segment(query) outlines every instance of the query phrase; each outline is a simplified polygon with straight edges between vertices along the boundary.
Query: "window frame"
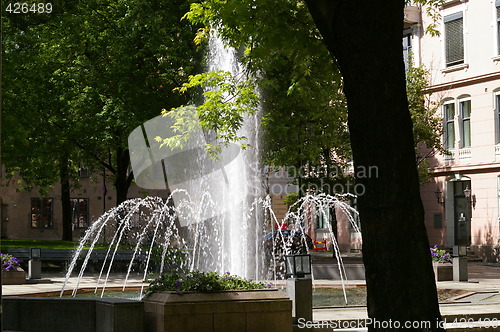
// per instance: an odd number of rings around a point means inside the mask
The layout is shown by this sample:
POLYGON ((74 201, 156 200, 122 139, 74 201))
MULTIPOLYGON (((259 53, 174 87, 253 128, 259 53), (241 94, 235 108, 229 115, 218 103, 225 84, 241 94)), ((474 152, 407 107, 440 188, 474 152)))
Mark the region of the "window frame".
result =
POLYGON ((405 66, 405 70, 408 71, 412 64, 411 62, 410 64, 412 49, 412 40, 413 30, 412 28, 408 28, 403 31, 402 46, 403 44, 403 55, 405 66))
POLYGON ((454 100, 449 100, 444 102, 442 107, 443 109, 443 123, 444 127, 443 134, 443 144, 446 150, 450 151, 455 150, 456 138, 456 130, 455 125, 456 109, 454 100), (451 106, 453 110, 453 115, 451 118, 448 116, 449 112, 448 106, 451 106), (449 126, 450 124, 452 128, 451 132, 453 138, 451 143, 449 140, 450 134, 449 126))
POLYGON ((464 65, 466 63, 465 58, 466 57, 465 50, 465 31, 464 27, 465 23, 463 11, 459 11, 445 16, 443 16, 444 55, 445 68, 447 68, 464 65), (450 27, 450 22, 461 21, 461 56, 462 59, 457 59, 449 60, 449 54, 451 51, 450 49, 451 45, 449 33, 447 33, 447 27, 450 27))
POLYGON ((89 198, 75 197, 70 198, 70 199, 72 207, 72 226, 76 229, 85 229, 89 227, 90 227, 89 208, 89 198), (78 201, 82 201, 86 202, 85 207, 85 211, 80 211, 78 201), (86 225, 87 226, 82 226, 79 221, 79 216, 84 216, 85 218, 84 222, 82 223, 86 225), (76 211, 76 216, 75 214, 76 211), (74 218, 77 217, 76 219, 74 218))
POLYGON ((494 113, 495 133, 495 145, 500 145, 500 90, 496 90, 494 93, 494 113))
POLYGON ((39 198, 41 197, 31 197, 30 206, 30 225, 32 229, 52 229, 54 226, 53 219, 54 221, 54 207, 53 198, 51 197, 39 198), (36 225, 34 215, 39 215, 39 218, 41 225, 39 226, 36 225), (34 201, 38 201, 40 208, 34 208, 34 201), (48 222, 47 225, 44 221, 46 218, 48 215, 48 222), (47 204, 49 207, 49 211, 47 211, 47 204))
POLYGON ((467 148, 465 149, 471 148, 472 144, 472 130, 471 126, 472 108, 471 97, 465 97, 458 99, 459 113, 458 112, 459 117, 459 121, 460 143, 460 148, 467 148), (469 112, 468 116, 464 116, 464 109, 463 105, 466 103, 470 104, 469 105, 469 112), (466 136, 465 123, 468 123, 468 144, 466 144, 466 136))

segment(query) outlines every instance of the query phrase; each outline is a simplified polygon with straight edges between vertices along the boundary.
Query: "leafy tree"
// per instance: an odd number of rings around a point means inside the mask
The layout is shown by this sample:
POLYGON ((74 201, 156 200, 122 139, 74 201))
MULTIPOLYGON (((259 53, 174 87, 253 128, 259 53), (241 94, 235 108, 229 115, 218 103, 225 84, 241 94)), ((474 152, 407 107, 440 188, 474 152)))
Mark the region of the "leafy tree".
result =
MULTIPOLYGON (((34 169, 33 165, 37 163, 45 164, 28 137, 38 130, 33 125, 40 124, 40 134, 47 143, 47 156, 52 156, 61 149, 49 141, 64 142, 70 163, 74 165, 81 161, 87 166, 95 169, 104 167, 112 175, 117 194, 117 204, 126 199, 128 189, 133 179, 129 166, 129 153, 126 143, 128 134, 137 126, 160 113, 163 108, 181 104, 189 97, 172 91, 178 86, 195 70, 199 68, 201 50, 194 45, 192 38, 195 28, 187 21, 180 20, 189 7, 189 1, 93 0, 94 1, 61 2, 54 6, 54 12, 46 15, 8 15, 5 20, 6 42, 4 64, 8 65, 5 74, 5 85, 9 87, 4 102, 5 122, 24 116, 28 125, 22 129, 7 132, 5 136, 12 138, 11 142, 18 142, 25 138, 27 147, 22 153, 32 155, 26 165, 21 165, 26 179, 26 172, 36 172, 38 178, 48 185, 55 177, 49 178, 34 169)), ((19 149, 14 149, 4 161, 7 166, 19 169, 19 149)), ((58 158, 47 157, 49 165, 58 158)))
POLYGON ((425 90, 429 84, 429 72, 424 65, 416 67, 412 64, 410 56, 410 64, 409 69, 406 74, 406 87, 410 112, 413 125, 413 133, 415 144, 416 161, 418 166, 419 179, 421 183, 428 182, 430 178, 429 171, 428 157, 433 156, 436 152, 443 153, 447 153, 441 142, 443 128, 441 120, 436 114, 438 108, 438 104, 430 99, 430 95, 425 93, 425 90))
MULTIPOLYGON (((291 60, 287 70, 292 73, 296 87, 313 78, 309 74, 316 64, 313 60, 316 55, 324 54, 323 41, 343 76, 343 90, 347 99, 349 132, 355 168, 378 167, 377 177, 357 177, 357 183, 365 187, 365 194, 357 199, 362 224, 364 260, 368 293, 368 315, 373 319, 401 324, 407 321, 427 321, 435 324, 428 330, 443 330, 436 323, 441 320, 424 221, 423 207, 420 197, 418 175, 415 160, 415 140, 407 96, 401 41, 404 1, 393 0, 375 3, 366 1, 310 0, 305 1, 318 30, 311 28, 309 17, 302 1, 273 1, 265 0, 234 2, 219 0, 209 0, 193 5, 188 17, 195 20, 204 21, 218 27, 219 33, 235 46, 247 45, 246 58, 249 68, 265 68, 269 60, 286 55, 291 60), (394 255, 403 249, 406 259, 394 259, 394 255)), ((198 39, 206 35, 206 30, 200 30, 198 39)), ((423 1, 435 6, 441 1, 423 1)))

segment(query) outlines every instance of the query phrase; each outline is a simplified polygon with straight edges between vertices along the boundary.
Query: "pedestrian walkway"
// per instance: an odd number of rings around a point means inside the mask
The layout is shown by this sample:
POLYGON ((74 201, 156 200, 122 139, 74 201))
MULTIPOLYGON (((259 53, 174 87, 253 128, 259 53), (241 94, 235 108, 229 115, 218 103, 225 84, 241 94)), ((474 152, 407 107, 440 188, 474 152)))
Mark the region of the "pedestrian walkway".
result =
POLYGON ((84 275, 79 282, 76 277, 71 277, 65 285, 65 276, 62 274, 42 274, 42 279, 29 281, 25 284, 19 285, 2 285, 2 296, 58 296, 63 288, 63 284, 66 292, 71 293, 76 286, 79 289, 94 289, 97 285, 101 290, 104 285, 108 289, 114 289, 121 288, 125 285, 128 287, 138 287, 147 286, 148 284, 143 282, 143 274, 131 274, 126 281, 126 274, 111 274, 105 283, 103 279, 99 279, 99 274, 84 275))

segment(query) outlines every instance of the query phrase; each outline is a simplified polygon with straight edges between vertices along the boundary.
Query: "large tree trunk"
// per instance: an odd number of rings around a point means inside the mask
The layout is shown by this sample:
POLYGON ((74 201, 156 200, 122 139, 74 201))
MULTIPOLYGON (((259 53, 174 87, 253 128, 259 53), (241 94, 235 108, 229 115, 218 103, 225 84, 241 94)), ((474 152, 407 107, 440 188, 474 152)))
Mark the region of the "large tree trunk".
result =
MULTIPOLYGON (((348 120, 355 167, 357 171, 373 166, 379 170, 365 177, 358 177, 356 182, 364 186, 366 192, 357 199, 362 224, 363 250, 368 297, 368 314, 370 318, 379 322, 401 322, 401 330, 406 322, 427 321, 433 326, 429 329, 419 328, 423 330, 442 330, 435 326, 441 320, 424 219, 424 213, 419 191, 418 173, 416 169, 412 126, 405 89, 405 78, 402 49, 402 37, 404 0, 371 1, 307 0, 308 6, 330 52, 337 61, 344 78, 344 89, 348 104, 348 120)), ((380 326, 371 325, 389 331, 388 324, 380 326)))
POLYGON ((61 194, 62 216, 62 240, 68 241, 72 241, 73 237, 72 226, 72 213, 70 186, 69 174, 68 163, 68 155, 64 154, 60 159, 59 164, 60 176, 61 194))
POLYGON ((118 148, 116 154, 116 169, 114 185, 116 190, 116 204, 117 206, 127 199, 128 191, 130 187, 133 178, 130 172, 130 157, 128 149, 118 148))

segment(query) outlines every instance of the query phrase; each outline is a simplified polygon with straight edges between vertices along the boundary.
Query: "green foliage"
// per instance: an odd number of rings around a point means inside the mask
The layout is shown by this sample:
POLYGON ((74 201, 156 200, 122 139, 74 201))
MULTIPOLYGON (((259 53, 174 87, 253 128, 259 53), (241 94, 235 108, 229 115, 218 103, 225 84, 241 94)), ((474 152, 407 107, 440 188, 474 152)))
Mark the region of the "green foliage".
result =
POLYGON ((432 246, 430 249, 432 260, 433 262, 446 263, 451 263, 452 261, 451 255, 444 250, 440 250, 437 245, 432 246))
POLYGON ((163 108, 169 108, 188 102, 190 95, 172 91, 200 68, 201 51, 191 40, 197 28, 181 18, 189 8, 190 0, 147 1, 143 0, 92 0, 83 2, 63 1, 57 3, 51 15, 6 15, 4 19, 5 43, 3 60, 5 96, 3 100, 5 138, 3 142, 4 161, 9 170, 22 172, 23 180, 36 180, 38 184, 53 184, 58 151, 69 154, 69 161, 75 177, 77 166, 81 161, 89 168, 106 167, 118 187, 127 189, 133 175, 128 171, 129 157, 127 147, 127 135, 137 126, 159 114, 163 108))
POLYGON ((425 6, 426 11, 427 15, 431 18, 431 22, 426 26, 425 32, 430 34, 432 36, 440 36, 439 27, 439 22, 441 18, 441 9, 445 2, 445 0, 413 0, 411 1, 406 1, 406 5, 412 3, 419 4, 425 6))
POLYGON ((1 267, 2 271, 11 271, 16 270, 19 266, 20 268, 20 263, 18 259, 12 255, 0 253, 1 263, 1 267))
MULTIPOLYGON (((1 250, 4 251, 9 248, 36 248, 59 249, 64 249, 73 250, 77 248, 80 243, 73 241, 47 240, 29 240, 7 239, 2 239, 1 244, 1 250)), ((109 249, 108 245, 100 244, 96 244, 93 249, 109 249)), ((88 247, 84 247, 84 249, 88 249, 88 247)))
MULTIPOLYGON (((169 111, 163 110, 163 114, 167 116, 173 116, 175 121, 174 130, 179 134, 169 138, 156 137, 157 141, 161 141, 163 145, 173 148, 182 147, 199 119, 202 128, 216 133, 217 144, 208 143, 208 150, 213 156, 217 156, 221 146, 225 146, 232 142, 244 141, 246 137, 238 135, 237 131, 243 123, 244 114, 252 114, 257 109, 259 98, 256 92, 256 81, 251 78, 239 78, 226 71, 214 71, 190 76, 187 82, 180 87, 176 89, 182 93, 195 89, 203 89, 204 102, 195 108, 183 107, 169 111)), ((246 144, 241 144, 244 149, 246 144)))
MULTIPOLYGON (((322 39, 303 1, 274 1, 264 0, 236 2, 215 0, 207 0, 199 3, 193 3, 185 18, 194 23, 205 25, 197 33, 195 40, 200 43, 206 40, 209 32, 215 29, 228 45, 243 50, 241 60, 247 70, 257 78, 257 83, 260 89, 264 114, 262 118, 264 133, 264 163, 280 166, 311 167, 320 165, 337 166, 350 157, 350 152, 347 125, 346 102, 342 92, 342 82, 339 71, 323 43, 322 39)), ((224 104, 218 99, 215 104, 208 100, 209 108, 223 108, 224 104)), ((239 121, 231 121, 231 126, 240 126, 239 121)))
POLYGON ((238 276, 234 276, 227 272, 222 276, 214 272, 206 272, 182 270, 164 273, 150 283, 147 292, 152 293, 164 291, 172 291, 177 293, 190 292, 196 292, 211 293, 232 290, 245 290, 269 288, 271 286, 260 282, 256 282, 247 280, 238 276))
POLYGON ((442 120, 437 115, 439 104, 431 100, 431 95, 424 92, 429 84, 429 71, 422 65, 418 67, 413 66, 410 56, 410 65, 406 77, 407 94, 409 105, 409 109, 413 124, 413 134, 416 144, 415 148, 420 181, 422 183, 427 182, 430 178, 428 171, 429 164, 427 158, 437 152, 446 153, 441 141, 441 137, 443 132, 442 120))
POLYGON ((300 199, 299 194, 298 192, 289 192, 284 200, 284 202, 287 206, 291 206, 296 203, 296 201, 300 199))

